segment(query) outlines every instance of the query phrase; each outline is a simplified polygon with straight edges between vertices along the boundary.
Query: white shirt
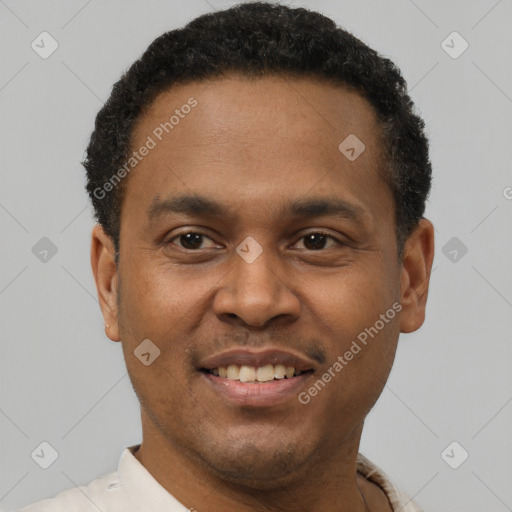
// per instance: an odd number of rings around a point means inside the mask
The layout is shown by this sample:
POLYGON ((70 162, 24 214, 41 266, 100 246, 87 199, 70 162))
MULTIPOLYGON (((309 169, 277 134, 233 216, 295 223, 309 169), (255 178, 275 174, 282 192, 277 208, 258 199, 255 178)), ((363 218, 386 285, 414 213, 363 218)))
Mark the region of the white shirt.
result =
MULTIPOLYGON (((105 475, 93 481, 86 486, 77 487, 63 491, 53 498, 42 500, 18 510, 17 512, 170 512, 185 512, 191 510, 179 502, 157 482, 144 466, 137 460, 133 454, 140 445, 134 445, 124 449, 121 456, 117 471, 105 475)), ((357 463, 357 470, 369 480, 379 485, 387 496, 395 512, 422 512, 418 506, 404 494, 398 490, 383 471, 359 453, 357 463)))

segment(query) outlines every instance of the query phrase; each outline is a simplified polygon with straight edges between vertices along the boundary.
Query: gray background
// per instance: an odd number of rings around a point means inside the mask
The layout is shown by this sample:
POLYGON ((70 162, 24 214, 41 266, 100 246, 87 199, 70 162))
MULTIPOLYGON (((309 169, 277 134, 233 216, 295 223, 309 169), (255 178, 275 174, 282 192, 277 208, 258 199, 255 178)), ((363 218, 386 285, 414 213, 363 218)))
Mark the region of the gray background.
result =
MULTIPOLYGON (((90 233, 93 222, 80 163, 96 114, 119 76, 155 37, 205 12, 235 4, 230 1, 24 1, 0 0, 0 141, 0 228, 2 237, 0 275, 0 454, 0 510, 9 510, 91 480, 116 468, 123 447, 140 442, 139 406, 126 373, 120 345, 105 338, 89 260, 90 233), (49 31, 60 47, 44 60, 30 46, 42 31, 49 31), (59 453, 56 461, 44 471, 30 455, 45 440, 59 453), (43 263, 31 250, 42 237, 48 237, 59 251, 43 263)), ((388 473, 398 487, 413 497, 428 512, 512 511, 511 463, 512 377, 510 372, 512 315, 511 229, 512 209, 511 137, 512 133, 511 1, 298 1, 286 3, 314 8, 328 15, 378 51, 394 60, 402 70, 429 133, 435 183, 426 214, 436 225, 436 250, 426 322, 418 332, 402 336, 392 376, 367 422, 360 450, 388 473), (469 48, 456 59, 448 55, 440 43, 455 30, 469 43, 469 48), (458 445, 443 461, 441 453, 455 440, 470 456, 457 470, 445 462, 460 463, 462 450, 458 445)), ((453 52, 461 48, 460 41, 448 39, 453 52)))

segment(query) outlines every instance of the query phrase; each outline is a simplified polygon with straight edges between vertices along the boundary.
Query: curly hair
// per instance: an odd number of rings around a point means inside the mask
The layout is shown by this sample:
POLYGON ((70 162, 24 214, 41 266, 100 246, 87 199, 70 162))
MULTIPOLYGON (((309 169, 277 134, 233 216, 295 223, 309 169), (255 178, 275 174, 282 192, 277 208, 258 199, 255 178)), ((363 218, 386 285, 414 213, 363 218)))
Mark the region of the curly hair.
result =
POLYGON ((96 219, 113 242, 118 257, 122 198, 128 180, 122 180, 117 187, 105 186, 109 180, 130 156, 130 142, 136 121, 159 93, 175 85, 217 78, 230 73, 251 77, 274 75, 312 78, 349 86, 365 98, 376 112, 383 157, 380 170, 393 195, 398 256, 401 261, 405 241, 423 216, 431 185, 431 164, 429 158, 429 144, 424 132, 424 122, 415 112, 414 105, 407 92, 407 85, 399 70, 391 60, 382 56, 330 19, 314 11, 263 2, 243 3, 226 10, 199 16, 182 28, 167 32, 155 39, 114 85, 110 97, 97 115, 83 164, 87 174, 87 190, 93 205, 96 219))

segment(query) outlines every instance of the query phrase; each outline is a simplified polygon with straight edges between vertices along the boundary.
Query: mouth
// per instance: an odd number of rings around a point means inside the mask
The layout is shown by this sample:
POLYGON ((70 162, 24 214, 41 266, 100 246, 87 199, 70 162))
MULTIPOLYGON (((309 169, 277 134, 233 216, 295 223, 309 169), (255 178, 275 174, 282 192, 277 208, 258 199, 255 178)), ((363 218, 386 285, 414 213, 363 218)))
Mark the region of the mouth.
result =
POLYGON ((312 373, 314 369, 310 369, 301 371, 292 366, 286 366, 282 364, 267 364, 263 366, 255 366, 231 364, 227 366, 221 366, 211 369, 202 368, 201 371, 220 378, 245 383, 261 383, 280 380, 284 379, 288 380, 308 373, 312 373))
POLYGON ((247 350, 234 350, 215 355, 201 362, 199 370, 204 376, 204 381, 214 393, 232 404, 257 407, 274 405, 295 398, 305 385, 305 381, 316 371, 312 362, 301 355, 275 349, 258 352, 247 350))

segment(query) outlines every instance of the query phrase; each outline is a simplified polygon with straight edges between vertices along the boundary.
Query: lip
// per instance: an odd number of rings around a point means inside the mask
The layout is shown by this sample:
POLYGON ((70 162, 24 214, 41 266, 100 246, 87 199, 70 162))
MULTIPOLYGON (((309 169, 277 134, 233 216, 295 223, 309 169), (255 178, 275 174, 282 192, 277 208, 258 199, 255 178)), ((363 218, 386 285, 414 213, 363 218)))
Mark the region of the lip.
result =
POLYGON ((259 383, 245 383, 235 380, 224 378, 205 372, 200 372, 205 382, 216 394, 220 395, 233 404, 238 406, 255 407, 266 407, 273 406, 291 399, 297 399, 299 392, 305 385, 306 380, 313 375, 314 371, 309 371, 298 376, 287 379, 282 379, 259 383))
POLYGON ((259 367, 271 364, 276 365, 281 364, 285 366, 293 367, 298 371, 304 372, 310 370, 315 370, 315 366, 313 362, 300 354, 275 348, 268 348, 264 350, 258 351, 247 349, 238 349, 230 350, 213 355, 201 361, 198 370, 210 370, 221 367, 226 367, 231 364, 235 364, 239 366, 247 365, 248 366, 259 367))

